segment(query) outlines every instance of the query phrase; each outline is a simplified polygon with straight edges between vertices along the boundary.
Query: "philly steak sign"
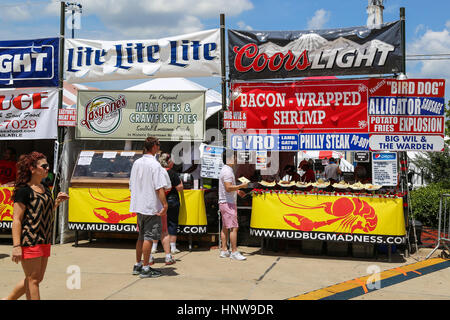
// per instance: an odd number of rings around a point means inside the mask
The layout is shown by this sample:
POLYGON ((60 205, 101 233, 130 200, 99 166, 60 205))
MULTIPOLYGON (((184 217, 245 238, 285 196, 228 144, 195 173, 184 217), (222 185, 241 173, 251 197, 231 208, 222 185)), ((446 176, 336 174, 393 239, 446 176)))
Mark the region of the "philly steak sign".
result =
POLYGON ((384 24, 380 29, 369 29, 365 27, 358 27, 339 29, 300 31, 252 31, 228 30, 230 75, 233 80, 262 79, 330 75, 379 74, 386 74, 399 72, 402 58, 401 47, 400 21, 384 24))
POLYGON ((185 76, 194 77, 219 76, 221 74, 220 43, 219 29, 214 29, 184 35, 152 40, 136 40, 106 41, 75 39, 67 39, 65 43, 65 74, 67 81, 76 83, 116 80, 163 77, 181 77, 185 76))

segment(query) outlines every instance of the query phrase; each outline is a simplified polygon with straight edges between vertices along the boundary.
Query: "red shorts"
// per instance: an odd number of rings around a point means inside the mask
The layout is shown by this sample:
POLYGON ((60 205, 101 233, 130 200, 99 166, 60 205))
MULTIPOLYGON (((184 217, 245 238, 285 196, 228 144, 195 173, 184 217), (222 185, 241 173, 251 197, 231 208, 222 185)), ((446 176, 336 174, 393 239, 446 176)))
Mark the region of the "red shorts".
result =
POLYGON ((28 246, 22 246, 22 258, 24 259, 28 259, 42 257, 49 257, 50 255, 51 244, 41 244, 33 246, 26 247, 28 246))
POLYGON ((219 207, 222 217, 223 227, 227 229, 236 228, 238 228, 237 209, 237 208, 236 204, 230 203, 219 203, 219 207))

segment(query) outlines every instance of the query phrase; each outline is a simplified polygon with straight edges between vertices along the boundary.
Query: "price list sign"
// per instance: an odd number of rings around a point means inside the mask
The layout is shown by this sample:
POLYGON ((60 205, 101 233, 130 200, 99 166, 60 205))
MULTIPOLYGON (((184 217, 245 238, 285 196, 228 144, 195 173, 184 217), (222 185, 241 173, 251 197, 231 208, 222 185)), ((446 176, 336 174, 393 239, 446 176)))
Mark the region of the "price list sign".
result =
POLYGON ((373 180, 373 184, 377 185, 388 186, 396 186, 398 180, 397 157, 397 152, 374 152, 372 155, 372 164, 373 180))

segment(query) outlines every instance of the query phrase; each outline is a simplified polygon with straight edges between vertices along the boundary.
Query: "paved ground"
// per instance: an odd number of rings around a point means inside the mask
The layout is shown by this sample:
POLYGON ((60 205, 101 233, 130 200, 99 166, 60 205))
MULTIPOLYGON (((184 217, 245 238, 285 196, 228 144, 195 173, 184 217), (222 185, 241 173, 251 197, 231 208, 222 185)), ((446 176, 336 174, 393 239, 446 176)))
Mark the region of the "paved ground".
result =
MULTIPOLYGON (((217 249, 206 247, 194 248, 192 252, 187 251, 187 246, 180 246, 185 250, 175 256, 177 263, 170 266, 165 266, 162 252, 156 253, 155 268, 161 268, 164 276, 153 279, 142 279, 130 273, 134 262, 134 240, 114 240, 100 239, 90 242, 82 240, 77 248, 71 243, 53 246, 45 278, 41 285, 41 298, 48 300, 197 300, 281 300, 314 297, 307 295, 314 291, 327 290, 345 282, 351 286, 340 290, 353 289, 353 295, 335 296, 339 299, 372 300, 386 299, 391 300, 450 300, 450 271, 448 260, 438 259, 441 250, 436 251, 430 263, 442 268, 425 272, 416 272, 407 270, 426 270, 416 263, 423 261, 431 249, 420 249, 418 253, 405 258, 398 254, 393 254, 391 263, 384 254, 376 259, 360 259, 348 257, 314 256, 304 255, 293 248, 276 252, 265 249, 262 255, 259 247, 240 247, 241 252, 248 258, 245 262, 219 258, 217 249), (377 290, 364 291, 364 284, 357 279, 373 275, 374 270, 384 271, 393 269, 413 276, 395 281, 377 290)), ((21 266, 13 263, 10 257, 11 245, 2 241, 0 245, 0 297, 4 297, 23 276, 21 266)), ((327 294, 329 299, 334 297, 327 294)))

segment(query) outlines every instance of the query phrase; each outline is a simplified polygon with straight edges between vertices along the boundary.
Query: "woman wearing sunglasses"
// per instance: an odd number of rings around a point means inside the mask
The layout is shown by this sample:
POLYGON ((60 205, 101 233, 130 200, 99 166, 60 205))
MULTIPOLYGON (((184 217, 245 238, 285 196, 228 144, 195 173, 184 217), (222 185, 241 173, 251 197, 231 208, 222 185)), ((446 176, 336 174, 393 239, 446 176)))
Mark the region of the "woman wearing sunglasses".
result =
POLYGON ((66 193, 60 192, 54 201, 50 188, 41 181, 48 176, 49 169, 49 165, 46 158, 42 153, 33 152, 29 154, 21 156, 17 164, 17 174, 15 188, 13 194, 13 214, 12 235, 13 241, 12 260, 16 263, 21 262, 25 275, 25 279, 19 282, 7 298, 8 299, 17 299, 25 293, 28 300, 40 300, 39 284, 43 279, 50 254, 50 250, 54 217, 54 211, 60 203, 70 198, 66 193))

